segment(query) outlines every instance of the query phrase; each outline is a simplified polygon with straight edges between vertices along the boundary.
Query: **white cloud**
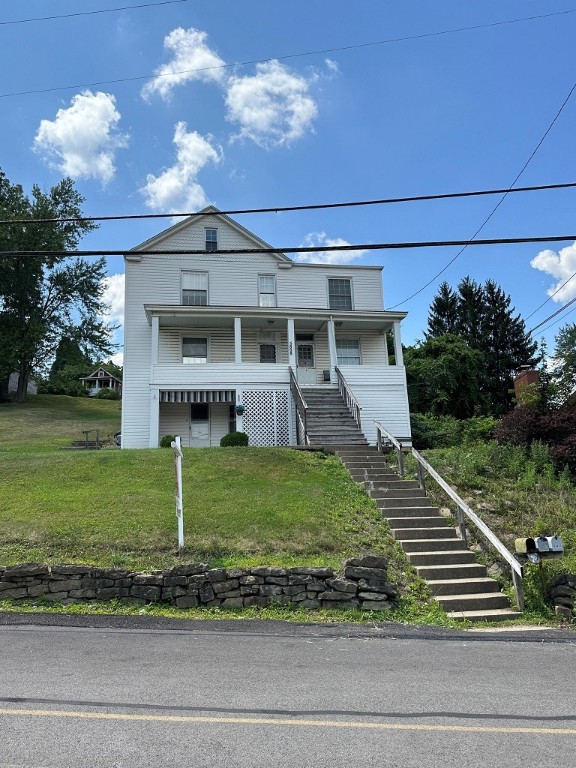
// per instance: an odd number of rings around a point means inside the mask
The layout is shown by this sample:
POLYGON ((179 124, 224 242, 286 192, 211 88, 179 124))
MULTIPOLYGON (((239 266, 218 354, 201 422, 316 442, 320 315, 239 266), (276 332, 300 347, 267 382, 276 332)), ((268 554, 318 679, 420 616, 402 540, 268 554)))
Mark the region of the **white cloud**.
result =
POLYGON ((189 210, 198 210, 205 206, 207 201, 204 190, 196 179, 198 173, 208 162, 219 163, 222 157, 221 149, 212 145, 209 137, 203 137, 196 132, 187 132, 187 124, 182 121, 176 124, 173 141, 177 149, 176 163, 157 176, 148 173, 146 184, 141 190, 145 197, 147 206, 154 210, 174 212, 182 209, 189 210))
POLYGON ((164 47, 173 54, 173 59, 155 70, 156 77, 144 86, 142 90, 142 96, 146 99, 156 93, 165 99, 169 99, 174 88, 193 80, 199 80, 205 82, 221 82, 225 78, 224 61, 212 50, 206 44, 207 33, 193 28, 186 30, 180 27, 171 32, 164 38, 164 47))
POLYGON ((240 125, 239 137, 250 139, 260 146, 266 148, 288 144, 299 138, 308 130, 312 130, 312 123, 318 112, 316 104, 309 91, 310 81, 292 73, 277 60, 256 65, 256 74, 252 76, 234 76, 229 79, 226 97, 227 119, 240 125))
POLYGON ((111 360, 111 362, 119 367, 123 367, 123 361, 124 353, 122 352, 118 352, 113 355, 111 355, 109 359, 111 360))
POLYGON ((34 140, 34 149, 45 157, 52 166, 62 173, 73 178, 95 178, 105 183, 109 182, 115 175, 115 156, 117 149, 127 147, 128 137, 116 130, 121 116, 115 105, 115 98, 112 94, 87 90, 74 96, 70 107, 58 110, 55 120, 42 120, 34 140))
MULTIPOLYGON (((328 251, 304 253, 295 254, 295 261, 328 264, 341 264, 348 263, 362 257, 368 251, 364 250, 350 250, 346 251, 328 251)), ((301 245, 306 247, 317 246, 327 246, 329 247, 350 245, 349 242, 341 238, 329 238, 325 232, 313 232, 306 235, 304 241, 301 245)))
POLYGON ((325 58, 324 62, 327 68, 333 75, 338 74, 340 70, 339 69, 337 62, 329 58, 325 58))
POLYGON ((125 277, 123 273, 110 275, 103 279, 104 289, 103 301, 110 308, 105 318, 115 324, 123 324, 124 318, 124 293, 125 277))
POLYGON ((551 275, 552 277, 557 278, 557 282, 550 287, 547 292, 550 297, 558 290, 558 292, 553 297, 553 301, 561 303, 576 297, 576 277, 572 278, 576 270, 576 242, 569 246, 565 247, 558 252, 548 249, 540 252, 530 263, 532 267, 551 275), (568 280, 567 284, 559 290, 560 286, 568 280))

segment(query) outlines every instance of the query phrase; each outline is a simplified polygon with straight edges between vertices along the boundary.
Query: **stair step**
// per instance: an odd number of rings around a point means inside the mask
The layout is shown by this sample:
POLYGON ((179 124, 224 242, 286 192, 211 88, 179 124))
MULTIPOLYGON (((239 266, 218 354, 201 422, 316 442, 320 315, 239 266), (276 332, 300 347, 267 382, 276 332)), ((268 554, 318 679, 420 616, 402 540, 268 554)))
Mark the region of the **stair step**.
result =
POLYGON ((463 546, 463 541, 455 535, 455 529, 451 529, 454 534, 454 538, 424 539, 405 540, 400 542, 403 550, 407 553, 427 552, 436 551, 448 551, 461 550, 463 546))
MULTIPOLYGON (((439 514, 438 508, 432 507, 422 507, 418 506, 406 507, 383 507, 377 503, 379 509, 383 516, 388 520, 408 518, 414 520, 422 517, 429 518, 434 517, 437 521, 437 525, 440 526, 444 524, 445 518, 439 514)), ((412 525, 408 524, 404 527, 415 527, 415 524, 412 525)))
POLYGON ((489 593, 484 593, 435 596, 435 600, 440 603, 447 612, 460 611, 467 611, 490 610, 506 608, 510 609, 510 604, 507 596, 499 592, 493 592, 489 593))
POLYGON ((404 528, 409 529, 435 529, 439 528, 444 519, 440 516, 412 516, 408 514, 404 517, 388 517, 388 522, 391 528, 396 530, 404 528))
POLYGON ((501 587, 495 579, 479 577, 465 580, 459 579, 431 580, 427 582, 431 591, 434 596, 447 595, 452 595, 499 592, 501 587))
POLYGON ((433 580, 456 579, 465 579, 482 577, 486 577, 487 572, 485 566, 477 563, 471 563, 469 564, 440 565, 422 566, 416 566, 416 570, 418 575, 428 581, 433 580))
POLYGON ((411 564, 415 566, 437 565, 456 564, 473 563, 477 562, 474 553, 466 549, 461 550, 428 552, 408 553, 408 558, 411 564))
POLYGON ((432 503, 429 498, 414 493, 410 494, 410 491, 405 491, 406 495, 396 496, 397 491, 392 495, 387 495, 381 492, 376 493, 372 492, 369 494, 381 509, 407 508, 412 507, 431 509, 438 509, 438 507, 433 507, 432 503))
POLYGON ((447 611, 447 615, 455 620, 482 621, 487 621, 492 622, 513 620, 521 617, 522 614, 511 609, 489 609, 486 610, 447 611))
POLYGON ((391 526, 394 538, 399 541, 431 539, 441 540, 452 538, 462 541, 457 538, 455 528, 442 526, 426 528, 415 527, 411 528, 395 528, 391 526))
MULTIPOLYGON (((402 493, 399 495, 411 495, 415 496, 420 495, 424 497, 424 491, 420 489, 416 481, 403 480, 399 479, 381 480, 369 480, 366 481, 367 489, 375 492, 382 491, 389 491, 391 495, 395 495, 391 492, 402 491, 416 491, 419 493, 406 494, 402 493)), ((397 478, 397 474, 392 476, 397 478)))

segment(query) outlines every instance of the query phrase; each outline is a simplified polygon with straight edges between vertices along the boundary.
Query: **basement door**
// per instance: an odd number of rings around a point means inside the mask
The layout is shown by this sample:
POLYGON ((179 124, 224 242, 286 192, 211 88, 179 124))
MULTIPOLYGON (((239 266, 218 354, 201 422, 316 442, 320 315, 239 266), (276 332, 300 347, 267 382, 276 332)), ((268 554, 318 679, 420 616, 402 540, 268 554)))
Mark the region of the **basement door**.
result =
POLYGON ((190 447, 210 447, 210 432, 209 403, 192 403, 190 413, 190 447))

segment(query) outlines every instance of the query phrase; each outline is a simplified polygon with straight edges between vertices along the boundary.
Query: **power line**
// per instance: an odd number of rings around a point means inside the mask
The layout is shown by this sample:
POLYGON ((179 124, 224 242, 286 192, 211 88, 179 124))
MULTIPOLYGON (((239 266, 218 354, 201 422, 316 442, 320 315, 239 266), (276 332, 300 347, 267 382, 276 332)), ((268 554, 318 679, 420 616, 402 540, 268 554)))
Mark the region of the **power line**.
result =
POLYGON ((562 242, 576 239, 576 234, 559 236, 498 238, 474 240, 472 243, 466 240, 422 241, 409 242, 350 244, 334 246, 313 246, 275 247, 240 249, 220 249, 212 251, 197 249, 148 249, 140 251, 132 249, 114 250, 80 250, 70 251, 64 250, 42 251, 25 250, 17 251, 0 251, 0 256, 28 256, 32 257, 51 256, 71 257, 76 256, 86 257, 93 256, 155 255, 171 256, 190 255, 237 255, 260 254, 295 253, 335 252, 340 251, 411 249, 459 246, 466 244, 477 246, 484 245, 499 245, 523 243, 562 242))
POLYGON ((540 333, 544 332, 555 325, 564 320, 569 316, 575 311, 576 311, 576 307, 575 307, 563 317, 560 318, 554 322, 549 324, 549 325, 542 329, 541 329, 540 333))
POLYGON ((576 13, 576 8, 567 10, 506 20, 419 34, 398 37, 364 43, 302 52, 246 61, 185 70, 163 74, 148 74, 139 76, 119 78, 111 80, 61 86, 0 94, 1 98, 47 93, 62 90, 69 90, 144 80, 152 78, 167 77, 182 74, 189 74, 217 69, 227 69, 239 66, 244 66, 268 62, 272 60, 283 61, 289 59, 343 52, 359 49, 423 39, 520 23, 576 13))
MULTIPOLYGON (((541 146, 554 125, 560 116, 576 88, 576 81, 572 86, 568 94, 557 112, 534 149, 513 181, 508 189, 489 214, 472 236, 469 242, 463 246, 461 250, 432 278, 423 286, 400 303, 404 304, 419 294, 429 286, 451 266, 474 240, 492 218, 500 206, 511 192, 513 187, 521 177, 541 146)), ((393 308, 400 304, 396 304, 393 308)))
POLYGON ((576 271, 555 291, 540 305, 529 315, 525 318, 525 322, 527 320, 535 314, 546 304, 576 276, 576 271))
POLYGON ((569 307, 576 302, 576 297, 575 297, 569 301, 569 302, 552 314, 546 318, 540 323, 532 328, 529 332, 530 334, 532 333, 553 318, 562 313, 569 307))
POLYGON ((108 9, 102 9, 91 11, 77 12, 65 14, 42 17, 35 17, 9 21, 0 21, 0 26, 15 25, 33 22, 46 21, 93 15, 104 14, 126 10, 138 9, 182 3, 191 1, 189 0, 161 0, 163 1, 144 4, 132 5, 108 9))
MULTIPOLYGON (((562 189, 576 187, 576 182, 520 187, 511 190, 495 189, 436 194, 357 201, 287 206, 281 206, 262 208, 219 210, 215 213, 221 215, 233 215, 263 213, 275 213, 366 206, 462 198, 500 194, 504 192, 513 193, 562 189)), ((0 225, 7 224, 56 223, 94 221, 107 221, 172 218, 198 217, 208 215, 204 212, 190 212, 96 216, 38 219, 6 219, 0 220, 0 225)))

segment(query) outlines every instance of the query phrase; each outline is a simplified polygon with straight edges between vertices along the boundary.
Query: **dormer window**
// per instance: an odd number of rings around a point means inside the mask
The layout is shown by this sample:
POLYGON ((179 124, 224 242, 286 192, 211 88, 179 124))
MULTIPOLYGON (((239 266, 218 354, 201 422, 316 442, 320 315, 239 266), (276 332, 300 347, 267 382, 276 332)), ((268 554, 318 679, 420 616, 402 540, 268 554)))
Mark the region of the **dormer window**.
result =
POLYGON ((217 229, 211 228, 205 228, 206 238, 206 251, 214 251, 218 250, 217 233, 217 229))

